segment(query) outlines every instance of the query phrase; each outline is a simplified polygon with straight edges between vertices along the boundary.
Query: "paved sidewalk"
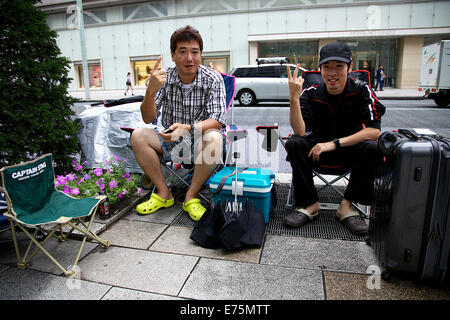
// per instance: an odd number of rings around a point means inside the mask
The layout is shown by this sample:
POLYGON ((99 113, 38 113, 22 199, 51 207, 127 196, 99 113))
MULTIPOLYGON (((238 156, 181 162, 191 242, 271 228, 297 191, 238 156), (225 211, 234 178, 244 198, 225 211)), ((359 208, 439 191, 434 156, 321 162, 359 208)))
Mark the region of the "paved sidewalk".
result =
MULTIPOLYGON (((96 220, 96 230, 100 233, 100 237, 112 241, 112 246, 105 250, 92 241, 87 243, 79 264, 80 271, 75 279, 66 279, 56 267, 41 252, 36 256, 29 269, 19 270, 16 266, 13 242, 4 242, 11 237, 9 231, 0 233, 0 300, 54 300, 178 300, 168 311, 167 320, 183 312, 185 306, 217 305, 229 300, 240 300, 233 303, 269 305, 278 312, 285 305, 279 301, 318 300, 387 300, 406 299, 429 300, 450 300, 450 291, 442 286, 420 284, 399 278, 387 283, 371 273, 377 269, 378 262, 371 247, 363 241, 355 241, 272 234, 266 233, 262 247, 231 252, 201 248, 189 238, 193 226, 185 226, 175 223, 186 214, 181 209, 181 203, 152 215, 144 216, 137 215, 134 208, 136 204, 148 197, 148 193, 141 199, 135 199, 109 220, 96 220), (264 300, 257 303, 253 300, 264 300)), ((80 240, 71 239, 61 244, 53 239, 47 244, 52 248, 58 248, 56 255, 65 266, 70 264, 80 240)), ((284 210, 283 202, 279 200, 277 208, 284 210)), ((287 304, 290 309, 295 312, 295 305, 287 304)), ((20 241, 22 249, 28 243, 20 241)), ((321 217, 326 218, 321 210, 321 217)))

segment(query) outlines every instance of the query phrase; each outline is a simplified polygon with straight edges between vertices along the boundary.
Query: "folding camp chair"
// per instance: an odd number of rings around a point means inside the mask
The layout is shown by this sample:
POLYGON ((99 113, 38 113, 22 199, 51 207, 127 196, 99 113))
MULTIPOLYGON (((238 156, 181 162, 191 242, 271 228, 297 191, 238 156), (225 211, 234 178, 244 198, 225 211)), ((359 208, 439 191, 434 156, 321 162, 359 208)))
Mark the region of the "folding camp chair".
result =
MULTIPOLYGON (((227 74, 221 73, 225 85, 226 95, 226 103, 227 125, 224 129, 225 129, 227 136, 231 136, 229 132, 238 130, 234 123, 234 118, 233 113, 235 90, 235 77, 227 74), (231 110, 231 124, 228 123, 230 119, 229 114, 231 110)), ((170 187, 174 187, 183 184, 188 187, 190 187, 190 181, 192 177, 194 166, 193 164, 181 164, 181 165, 185 170, 180 170, 180 165, 173 162, 174 161, 166 162, 161 161, 161 165, 168 173, 168 174, 173 176, 175 181, 170 187)), ((156 189, 148 177, 144 174, 141 180, 144 187, 151 189, 153 193, 156 189)), ((198 195, 206 202, 210 203, 209 199, 199 193, 198 195)), ((121 129, 130 133, 135 129, 122 127, 121 129)), ((229 151, 224 152, 227 156, 224 160, 225 165, 227 162, 229 151)), ((215 173, 224 165, 220 164, 215 168, 215 173)))
MULTIPOLYGON (((326 165, 321 164, 312 169, 313 177, 317 177, 325 184, 317 189, 319 193, 328 187, 341 197, 345 194, 335 185, 340 181, 344 181, 344 184, 349 181, 350 169, 342 166, 326 165), (338 177, 329 180, 324 177, 326 175, 338 177)), ((278 140, 285 148, 285 144, 289 137, 281 137, 277 124, 270 126, 259 126, 255 129, 265 137, 262 148, 269 152, 276 152, 278 140)), ((320 71, 304 71, 300 74, 304 80, 303 88, 305 89, 311 86, 320 84, 322 81, 320 71)), ((365 82, 370 86, 370 75, 368 71, 364 70, 357 70, 349 73, 348 77, 356 79, 365 82)), ((289 209, 293 207, 292 198, 293 183, 291 182, 288 193, 287 200, 285 207, 289 209)), ((369 209, 366 207, 364 211, 361 207, 354 203, 353 206, 364 218, 368 218, 369 209)))
POLYGON ((75 199, 56 189, 54 184, 55 180, 51 154, 46 154, 32 161, 5 167, 0 170, 3 184, 6 192, 6 198, 8 210, 5 214, 9 219, 18 262, 17 266, 22 269, 28 267, 32 259, 40 250, 68 277, 75 276, 76 268, 86 241, 88 237, 100 243, 103 248, 107 248, 111 245, 109 241, 102 240, 90 230, 98 206, 106 197, 75 199), (84 236, 74 262, 71 268, 64 268, 44 247, 47 241, 59 231, 58 237, 60 241, 64 241, 75 229, 81 232, 84 236), (28 247, 23 257, 20 254, 14 223, 22 230, 30 240, 28 247), (48 234, 41 243, 36 238, 39 230, 48 234), (72 229, 63 233, 63 226, 68 226, 72 229), (36 229, 33 235, 27 230, 30 228, 36 229), (30 254, 33 244, 38 247, 30 254), (44 230, 43 226, 50 229, 44 230))

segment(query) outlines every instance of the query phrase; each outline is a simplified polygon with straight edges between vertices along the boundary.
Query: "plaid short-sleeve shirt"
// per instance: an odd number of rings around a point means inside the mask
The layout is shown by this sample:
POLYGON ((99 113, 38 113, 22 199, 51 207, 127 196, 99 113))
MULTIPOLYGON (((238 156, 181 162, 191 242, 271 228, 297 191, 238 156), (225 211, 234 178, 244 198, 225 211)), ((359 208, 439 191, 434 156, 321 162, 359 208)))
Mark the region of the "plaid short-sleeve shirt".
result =
POLYGON ((183 88, 176 67, 167 69, 167 80, 157 93, 155 101, 158 114, 162 114, 162 125, 166 128, 175 123, 192 124, 208 119, 214 119, 226 126, 226 95, 224 82, 222 76, 216 71, 201 65, 200 65, 195 79, 190 89, 186 92, 183 88))

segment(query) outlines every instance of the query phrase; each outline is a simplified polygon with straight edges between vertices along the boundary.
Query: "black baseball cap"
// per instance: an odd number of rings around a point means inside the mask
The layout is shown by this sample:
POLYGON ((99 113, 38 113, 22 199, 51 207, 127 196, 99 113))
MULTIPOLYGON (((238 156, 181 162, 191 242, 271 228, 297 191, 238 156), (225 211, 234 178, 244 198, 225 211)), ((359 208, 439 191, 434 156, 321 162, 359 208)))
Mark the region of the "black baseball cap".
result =
POLYGON ((320 52, 319 67, 324 63, 331 60, 341 61, 347 63, 347 64, 351 63, 352 59, 352 54, 351 50, 345 43, 339 42, 333 42, 327 44, 321 48, 320 52))

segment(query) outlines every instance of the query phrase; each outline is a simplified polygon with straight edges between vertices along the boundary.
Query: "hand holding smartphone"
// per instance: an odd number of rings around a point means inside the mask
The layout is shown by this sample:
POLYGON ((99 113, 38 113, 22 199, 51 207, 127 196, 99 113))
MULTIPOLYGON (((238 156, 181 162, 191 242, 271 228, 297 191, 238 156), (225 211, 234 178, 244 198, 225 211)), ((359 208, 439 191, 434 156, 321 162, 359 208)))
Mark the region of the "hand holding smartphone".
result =
POLYGON ((165 134, 171 133, 175 130, 173 130, 169 128, 165 129, 161 132, 165 134))

